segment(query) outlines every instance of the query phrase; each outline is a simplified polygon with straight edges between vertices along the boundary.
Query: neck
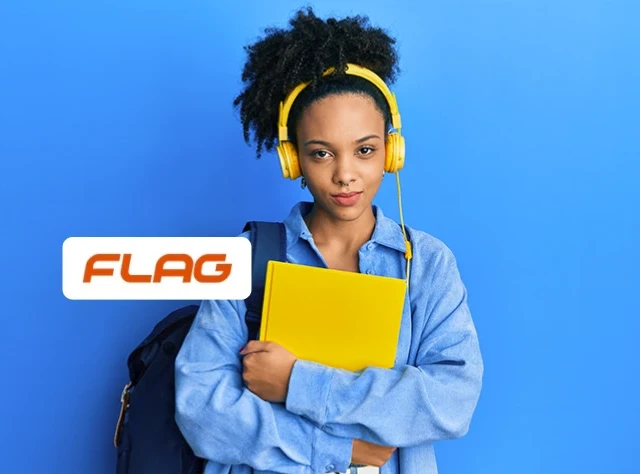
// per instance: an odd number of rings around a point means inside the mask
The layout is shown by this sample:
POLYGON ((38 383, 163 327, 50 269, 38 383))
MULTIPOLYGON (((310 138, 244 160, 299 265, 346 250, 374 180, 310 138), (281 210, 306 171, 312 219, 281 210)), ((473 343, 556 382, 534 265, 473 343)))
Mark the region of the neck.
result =
POLYGON ((357 250, 366 242, 371 239, 376 221, 372 206, 365 212, 354 220, 350 221, 339 220, 329 214, 316 204, 314 204, 313 208, 305 218, 305 221, 316 243, 320 245, 325 245, 338 246, 344 249, 357 250))

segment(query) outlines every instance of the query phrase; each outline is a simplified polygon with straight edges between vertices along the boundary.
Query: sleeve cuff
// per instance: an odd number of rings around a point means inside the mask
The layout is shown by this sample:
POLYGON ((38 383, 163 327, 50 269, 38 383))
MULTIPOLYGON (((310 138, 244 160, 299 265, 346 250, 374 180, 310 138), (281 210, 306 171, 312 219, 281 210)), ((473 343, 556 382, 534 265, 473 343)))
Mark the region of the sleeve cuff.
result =
POLYGON ((316 434, 313 446, 313 466, 314 472, 320 472, 324 473, 331 472, 346 472, 350 466, 351 462, 353 443, 352 439, 335 436, 326 433, 319 428, 316 428, 316 434))
POLYGON ((329 395, 331 382, 335 369, 313 362, 302 360, 297 360, 294 365, 290 377, 288 391, 285 404, 287 410, 298 415, 307 417, 321 426, 323 425, 326 412, 327 400, 329 395))

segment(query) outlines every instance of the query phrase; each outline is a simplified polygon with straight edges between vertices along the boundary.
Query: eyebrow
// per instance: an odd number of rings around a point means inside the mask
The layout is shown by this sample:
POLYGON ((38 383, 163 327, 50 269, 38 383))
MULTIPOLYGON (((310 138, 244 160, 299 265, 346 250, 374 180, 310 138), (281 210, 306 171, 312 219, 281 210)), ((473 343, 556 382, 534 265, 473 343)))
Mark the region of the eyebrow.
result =
MULTIPOLYGON (((306 142, 305 141, 304 146, 307 146, 315 144, 321 145, 329 147, 330 143, 325 141, 319 140, 310 140, 306 142)), ((373 134, 364 137, 357 140, 356 141, 355 143, 360 143, 364 142, 373 138, 377 138, 379 139, 381 138, 377 135, 373 134)))

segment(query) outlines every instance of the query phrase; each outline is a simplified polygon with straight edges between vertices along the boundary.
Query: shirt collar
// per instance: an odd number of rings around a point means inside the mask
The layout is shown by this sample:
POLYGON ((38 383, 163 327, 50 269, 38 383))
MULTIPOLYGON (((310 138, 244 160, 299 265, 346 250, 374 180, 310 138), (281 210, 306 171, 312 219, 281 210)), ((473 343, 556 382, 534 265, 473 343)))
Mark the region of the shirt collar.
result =
MULTIPOLYGON (((402 228, 394 221, 384 215, 380 207, 373 205, 373 209, 376 220, 373 233, 370 241, 403 252, 406 250, 402 228)), ((298 239, 311 240, 311 234, 303 218, 312 210, 313 202, 302 201, 294 205, 284 223, 289 231, 287 245, 291 247, 298 239)))

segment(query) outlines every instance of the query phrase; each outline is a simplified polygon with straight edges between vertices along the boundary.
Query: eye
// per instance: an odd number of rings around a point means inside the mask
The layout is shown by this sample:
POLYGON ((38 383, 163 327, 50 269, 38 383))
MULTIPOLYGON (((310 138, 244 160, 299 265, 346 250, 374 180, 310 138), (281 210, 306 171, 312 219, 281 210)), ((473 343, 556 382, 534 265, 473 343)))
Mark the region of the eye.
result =
POLYGON ((329 153, 324 150, 317 150, 312 152, 311 151, 311 156, 315 158, 323 159, 328 157, 329 155, 329 153))
POLYGON ((375 150, 373 147, 365 146, 359 149, 360 154, 367 156, 367 155, 371 155, 375 150))

